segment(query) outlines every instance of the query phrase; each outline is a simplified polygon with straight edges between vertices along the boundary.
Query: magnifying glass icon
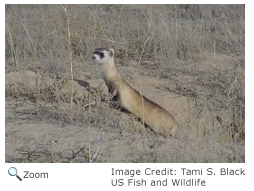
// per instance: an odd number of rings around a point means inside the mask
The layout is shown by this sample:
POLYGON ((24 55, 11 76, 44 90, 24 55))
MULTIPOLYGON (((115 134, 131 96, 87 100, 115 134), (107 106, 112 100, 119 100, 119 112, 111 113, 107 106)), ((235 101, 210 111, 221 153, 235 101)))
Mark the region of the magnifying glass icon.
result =
POLYGON ((17 169, 14 167, 10 167, 8 171, 8 174, 11 176, 16 176, 21 182, 22 180, 17 174, 17 169))

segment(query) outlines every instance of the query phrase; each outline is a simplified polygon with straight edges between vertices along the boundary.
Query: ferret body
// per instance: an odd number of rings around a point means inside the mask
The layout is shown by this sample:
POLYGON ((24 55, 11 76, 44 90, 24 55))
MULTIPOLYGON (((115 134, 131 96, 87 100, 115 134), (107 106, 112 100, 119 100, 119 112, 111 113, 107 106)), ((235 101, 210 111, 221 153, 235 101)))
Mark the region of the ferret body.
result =
POLYGON ((148 126, 156 133, 167 137, 168 135, 175 136, 178 126, 175 120, 171 114, 166 110, 160 106, 139 93, 139 92, 129 85, 121 76, 115 64, 114 59, 114 49, 100 49, 95 50, 92 57, 97 63, 103 64, 103 77, 108 87, 110 92, 116 89, 121 106, 128 111, 134 114, 142 121, 148 126))

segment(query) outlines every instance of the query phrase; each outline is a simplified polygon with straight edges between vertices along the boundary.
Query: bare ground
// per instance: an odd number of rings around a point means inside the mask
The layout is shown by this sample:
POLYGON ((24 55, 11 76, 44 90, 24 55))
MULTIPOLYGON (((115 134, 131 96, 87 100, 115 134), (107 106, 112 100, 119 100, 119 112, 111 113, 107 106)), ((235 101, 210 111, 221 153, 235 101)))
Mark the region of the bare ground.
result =
MULTIPOLYGON (((78 72, 74 87, 74 101, 72 113, 70 109, 70 85, 69 80, 50 77, 39 72, 25 71, 6 73, 6 80, 6 162, 241 162, 245 162, 244 126, 234 123, 235 118, 225 100, 226 90, 219 75, 226 76, 235 72, 243 66, 233 58, 224 56, 214 58, 209 54, 205 59, 201 59, 174 66, 167 70, 150 61, 142 61, 139 76, 137 72, 137 62, 133 61, 119 62, 119 70, 129 83, 150 99, 167 109, 176 119, 180 126, 180 130, 178 136, 174 138, 164 138, 153 133, 149 128, 143 127, 139 120, 133 115, 122 111, 107 93, 106 87, 99 74, 98 66, 93 66, 92 70, 87 73, 78 72)), ((244 75, 240 70, 238 81, 244 75)), ((85 63, 86 67, 92 63, 85 63)))

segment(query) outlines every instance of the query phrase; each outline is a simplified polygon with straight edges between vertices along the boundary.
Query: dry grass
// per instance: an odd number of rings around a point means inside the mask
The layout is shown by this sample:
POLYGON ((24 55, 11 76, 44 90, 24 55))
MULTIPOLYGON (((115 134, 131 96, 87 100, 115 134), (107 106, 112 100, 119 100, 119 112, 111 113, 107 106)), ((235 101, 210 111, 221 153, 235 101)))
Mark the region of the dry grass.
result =
MULTIPOLYGON (((155 60, 160 67, 169 67, 177 63, 181 60, 191 58, 203 52, 210 52, 215 54, 238 55, 244 56, 244 5, 131 5, 68 5, 70 34, 72 34, 72 46, 74 63, 74 67, 80 62, 90 60, 91 53, 95 47, 111 47, 115 49, 118 57, 123 58, 130 56, 134 56, 138 59, 142 50, 143 44, 150 35, 143 57, 155 60)), ((34 68, 39 67, 49 71, 47 72, 61 73, 68 70, 68 60, 69 54, 66 15, 61 5, 6 5, 6 29, 10 29, 6 33, 6 52, 10 59, 12 54, 17 54, 14 58, 20 62, 22 68, 30 66, 34 68), (38 66, 33 63, 33 54, 42 64, 38 66)))
MULTIPOLYGON (((174 85, 163 86, 163 90, 178 96, 185 97, 188 103, 188 110, 192 111, 193 115, 184 117, 185 122, 183 126, 190 131, 195 133, 200 142, 213 140, 225 144, 237 144, 244 145, 245 133, 245 56, 245 5, 69 5, 64 7, 60 5, 6 5, 6 49, 6 73, 13 71, 30 70, 38 74, 52 78, 56 85, 48 89, 38 83, 35 90, 17 90, 16 86, 7 87, 6 95, 21 99, 25 98, 35 102, 42 100, 47 104, 67 102, 72 106, 65 113, 74 113, 70 117, 74 119, 79 115, 75 105, 82 104, 88 117, 87 122, 90 130, 92 110, 100 110, 99 105, 94 103, 101 103, 101 99, 97 99, 95 94, 89 88, 87 96, 83 101, 77 101, 74 88, 75 79, 79 79, 86 75, 90 75, 94 78, 101 78, 95 66, 90 65, 90 58, 93 51, 96 47, 103 47, 114 48, 116 53, 116 59, 119 65, 125 65, 131 60, 137 63, 134 67, 138 73, 138 87, 140 82, 139 75, 145 74, 150 77, 169 80, 174 85), (71 80, 71 94, 66 94, 61 88, 71 80), (154 64, 149 65, 149 61, 154 64)), ((88 162, 94 162, 101 153, 101 140, 92 152, 92 136, 88 141, 88 162)), ((105 120, 103 128, 111 122, 108 118, 114 117, 115 108, 105 120)), ((104 130, 97 137, 99 141, 104 138, 104 130)), ((169 156, 171 161, 175 161, 175 157, 169 156)))

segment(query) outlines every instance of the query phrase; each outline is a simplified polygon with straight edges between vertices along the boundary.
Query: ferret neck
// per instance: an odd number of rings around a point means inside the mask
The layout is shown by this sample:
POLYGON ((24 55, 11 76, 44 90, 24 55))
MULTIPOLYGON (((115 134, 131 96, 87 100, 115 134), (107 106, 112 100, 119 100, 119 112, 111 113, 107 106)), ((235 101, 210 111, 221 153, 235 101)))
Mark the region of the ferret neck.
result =
POLYGON ((109 59, 106 63, 105 62, 103 66, 105 70, 110 69, 110 70, 114 70, 118 71, 114 61, 114 58, 109 59))
POLYGON ((108 60, 104 65, 108 67, 112 67, 116 66, 114 60, 114 58, 112 58, 108 60))
POLYGON ((113 86, 114 88, 118 89, 120 87, 122 79, 120 74, 114 62, 114 60, 112 57, 111 59, 107 61, 109 62, 104 63, 103 68, 104 68, 103 73, 104 78, 106 82, 110 82, 113 86))

